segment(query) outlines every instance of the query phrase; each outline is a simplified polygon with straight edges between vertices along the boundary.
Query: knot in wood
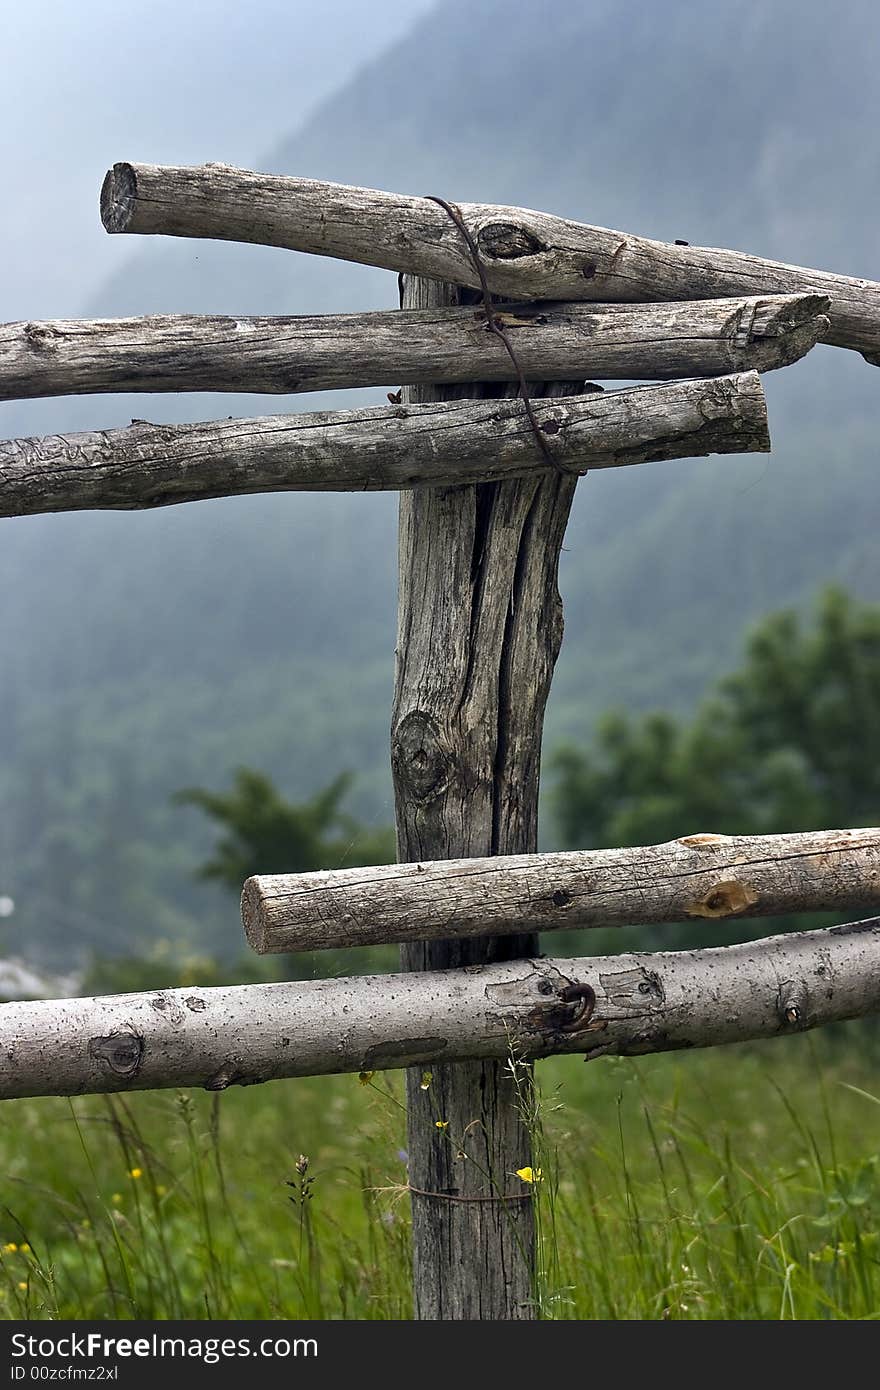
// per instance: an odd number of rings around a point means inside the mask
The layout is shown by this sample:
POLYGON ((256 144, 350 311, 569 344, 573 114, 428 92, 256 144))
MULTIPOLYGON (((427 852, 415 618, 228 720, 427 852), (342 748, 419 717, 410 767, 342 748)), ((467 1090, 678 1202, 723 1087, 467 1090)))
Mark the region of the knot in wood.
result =
POLYGON ((735 429, 741 427, 742 421, 738 416, 730 419, 731 403, 731 388, 725 383, 714 381, 707 384, 697 406, 699 413, 704 420, 711 424, 721 420, 727 422, 731 428, 735 429))
POLYGON ((487 224, 480 229, 476 237, 477 246, 484 256, 491 259, 517 259, 546 252, 547 246, 540 239, 521 225, 507 222, 493 222, 487 224))
POLYGON ((94 1037, 89 1040, 88 1050, 90 1057, 104 1063, 111 1072, 122 1077, 133 1077, 139 1071, 144 1051, 144 1039, 136 1033, 120 1033, 94 1037))
POLYGON ((58 332, 50 323, 29 322, 25 325, 24 334, 30 347, 38 352, 47 352, 57 348, 58 332))
POLYGON ((416 710, 408 713, 394 731, 392 746, 392 768, 399 785, 409 799, 418 804, 424 804, 439 797, 448 787, 454 763, 452 755, 443 747, 438 723, 425 712, 416 710))
POLYGON ((607 1002, 625 1013, 634 1010, 638 1014, 665 1004, 666 996, 664 984, 658 972, 642 966, 634 968, 616 968, 600 975, 600 982, 607 1002))
POLYGON ((777 1012, 784 1027, 792 1030, 807 1027, 809 996, 805 982, 797 980, 795 981, 785 981, 780 984, 776 1002, 777 1012))
POLYGON ((759 902, 759 895, 751 886, 736 880, 725 880, 715 884, 699 899, 688 904, 685 909, 689 916, 718 919, 742 914, 759 902))

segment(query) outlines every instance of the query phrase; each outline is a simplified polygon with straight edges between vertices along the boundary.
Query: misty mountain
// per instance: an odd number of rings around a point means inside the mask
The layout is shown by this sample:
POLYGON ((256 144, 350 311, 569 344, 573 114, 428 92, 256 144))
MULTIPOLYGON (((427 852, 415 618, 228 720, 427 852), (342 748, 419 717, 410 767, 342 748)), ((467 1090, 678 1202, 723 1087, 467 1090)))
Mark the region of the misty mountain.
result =
MULTIPOLYGON (((207 835, 189 811, 167 807, 170 791, 195 781, 219 787, 237 763, 257 764, 297 797, 349 766, 362 773, 353 807, 376 822, 391 818, 386 742, 394 647, 395 497, 284 495, 201 503, 140 514, 81 514, 0 522, 2 691, 0 885, 22 904, 5 939, 70 954, 85 941, 120 950, 162 935, 231 948, 238 945, 237 908, 189 878, 207 835)), ((880 12, 872 0, 850 0, 834 9, 797 0, 743 0, 735 7, 698 0, 595 0, 544 7, 498 0, 442 3, 259 161, 259 169, 461 199, 516 203, 668 240, 730 246, 797 263, 876 278, 880 156, 880 12)), ((805 603, 818 585, 834 579, 865 597, 880 597, 880 565, 873 539, 880 504, 876 464, 880 376, 857 355, 818 347, 803 364, 765 378, 774 448, 772 456, 684 461, 593 474, 580 483, 560 571, 567 630, 548 718, 547 740, 588 737, 595 715, 608 705, 685 707, 733 663, 745 626, 773 606, 805 603)), ((133 242, 130 263, 82 307, 88 316, 180 311, 240 313, 325 312, 395 306, 396 280, 390 273, 272 249, 170 240, 133 242)), ((6 436, 125 424, 132 415, 167 421, 308 409, 383 397, 378 392, 306 397, 98 397, 0 405, 0 429, 6 436)))

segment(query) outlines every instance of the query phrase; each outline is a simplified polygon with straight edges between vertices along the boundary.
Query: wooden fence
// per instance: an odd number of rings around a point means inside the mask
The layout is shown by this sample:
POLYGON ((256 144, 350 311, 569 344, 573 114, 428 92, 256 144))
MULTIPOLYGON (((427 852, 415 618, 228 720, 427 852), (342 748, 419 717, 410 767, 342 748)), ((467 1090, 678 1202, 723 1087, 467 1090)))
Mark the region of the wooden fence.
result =
POLYGON ((725 251, 662 243, 521 209, 417 198, 210 165, 195 169, 116 164, 105 179, 100 208, 108 232, 227 238, 366 262, 401 272, 401 310, 321 318, 152 316, 139 319, 31 322, 0 326, 0 399, 102 391, 299 391, 403 382, 386 407, 163 427, 136 420, 129 429, 0 442, 0 516, 102 507, 132 509, 266 490, 400 490, 399 632, 391 746, 400 864, 330 873, 258 876, 243 886, 246 937, 259 952, 399 941, 404 974, 0 1005, 0 1098, 198 1085, 212 1089, 291 1076, 406 1067, 416 1316, 530 1319, 534 1245, 532 1202, 507 1188, 530 1153, 508 1064, 558 1053, 639 1053, 776 1036, 880 1010, 880 918, 723 948, 565 959, 538 956, 537 932, 568 928, 730 918, 880 907, 880 829, 753 837, 700 834, 651 848, 536 855, 542 717, 563 629, 555 574, 577 477, 590 469, 770 448, 760 372, 792 364, 819 340, 856 351, 880 366, 880 284, 725 251), (431 1120, 439 1102, 454 1133, 478 1135, 480 1163, 462 1163, 431 1120), (605 393, 597 379, 661 381, 605 393), (426 1062, 433 1071, 431 1102, 419 1083, 426 1062))

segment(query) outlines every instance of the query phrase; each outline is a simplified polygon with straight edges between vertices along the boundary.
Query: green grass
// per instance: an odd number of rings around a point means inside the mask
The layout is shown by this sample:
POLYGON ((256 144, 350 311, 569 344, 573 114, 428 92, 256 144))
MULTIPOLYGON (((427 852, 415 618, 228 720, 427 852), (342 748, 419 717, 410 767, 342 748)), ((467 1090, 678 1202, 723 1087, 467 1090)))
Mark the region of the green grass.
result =
MULTIPOLYGON (((409 1228, 400 1073, 388 1073, 363 1086, 355 1076, 294 1081, 221 1094, 146 1093, 123 1098, 6 1102, 0 1111, 0 1316, 7 1318, 409 1318, 409 1228)), ((874 1318, 880 1312, 880 1086, 860 1032, 829 1040, 827 1033, 756 1046, 638 1059, 556 1059, 540 1064, 539 1182, 533 1185, 541 1239, 540 1308, 543 1317, 587 1319, 757 1319, 874 1318)), ((436 1142, 457 1141, 440 1130, 436 1142)))

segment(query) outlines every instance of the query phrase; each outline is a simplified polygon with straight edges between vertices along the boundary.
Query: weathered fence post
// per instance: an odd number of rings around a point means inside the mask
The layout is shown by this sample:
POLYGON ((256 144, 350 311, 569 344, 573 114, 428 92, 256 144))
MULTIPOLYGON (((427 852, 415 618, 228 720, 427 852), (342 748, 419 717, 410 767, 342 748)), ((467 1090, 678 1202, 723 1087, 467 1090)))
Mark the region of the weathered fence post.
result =
MULTIPOLYGON (((556 583, 558 559, 577 478, 547 472, 536 477, 452 488, 425 488, 401 494, 399 548, 399 620, 392 742, 399 860, 408 861, 533 852, 537 846, 537 810, 541 737, 545 704, 562 635, 562 611, 556 583)), ((429 1055, 431 1085, 423 1088, 423 1068, 407 1072, 409 1181, 412 1191, 415 1316, 424 1319, 528 1319, 534 1317, 535 1232, 529 1190, 515 1172, 530 1162, 530 1138, 519 1114, 517 1090, 504 1062, 490 1061, 447 1064, 429 1055)), ((436 969, 515 958, 537 952, 536 934, 404 945, 401 952, 403 969, 436 969)), ((473 301, 474 295, 446 283, 411 276, 404 283, 403 308, 434 307, 473 301)), ((447 399, 449 388, 412 388, 410 400, 447 399)), ((574 393, 570 384, 534 390, 535 395, 574 393)), ((453 395, 485 394, 489 388, 452 388, 453 395)))
POLYGON ((241 903, 247 937, 259 951, 402 939, 403 975, 0 1006, 0 1098, 198 1084, 212 1090, 287 1076, 406 1066, 416 1316, 423 1319, 533 1319, 537 1314, 533 1190, 516 1173, 533 1162, 522 1105, 530 1058, 568 1052, 627 1054, 769 1037, 880 1011, 879 919, 739 947, 582 960, 536 960, 537 928, 732 917, 842 904, 878 907, 877 831, 850 830, 770 837, 689 836, 664 847, 535 856, 542 720, 563 629, 556 568, 579 470, 769 448, 765 404, 757 373, 795 360, 821 338, 880 362, 880 285, 720 250, 671 246, 522 209, 448 203, 208 165, 194 170, 118 163, 104 181, 101 216, 108 231, 255 241, 481 285, 485 297, 437 278, 405 280, 403 299, 416 315, 337 316, 332 320, 161 317, 0 325, 0 399, 115 389, 295 391, 393 380, 411 382, 407 403, 356 411, 106 431, 0 442, 0 515, 98 508, 130 509, 263 491, 401 489, 399 634, 391 745, 401 869, 371 868, 368 883, 345 873, 250 878, 241 903), (594 395, 581 376, 674 378, 666 385, 594 395), (499 401, 523 375, 571 378, 529 390, 565 403, 499 401), (553 300, 491 308, 490 294, 553 300))

